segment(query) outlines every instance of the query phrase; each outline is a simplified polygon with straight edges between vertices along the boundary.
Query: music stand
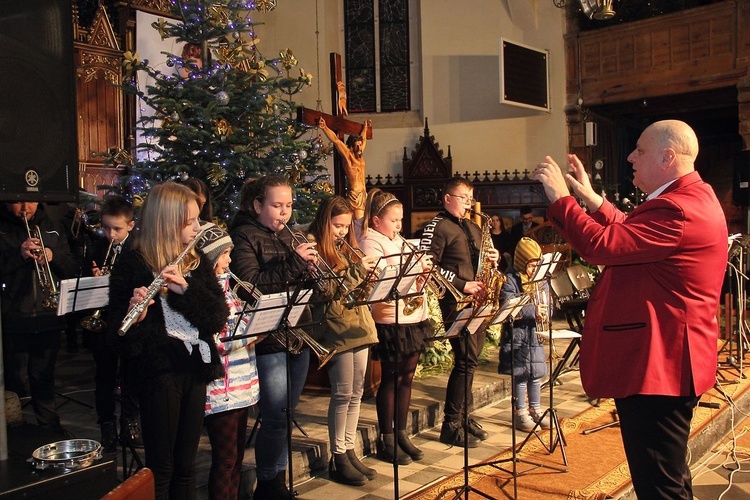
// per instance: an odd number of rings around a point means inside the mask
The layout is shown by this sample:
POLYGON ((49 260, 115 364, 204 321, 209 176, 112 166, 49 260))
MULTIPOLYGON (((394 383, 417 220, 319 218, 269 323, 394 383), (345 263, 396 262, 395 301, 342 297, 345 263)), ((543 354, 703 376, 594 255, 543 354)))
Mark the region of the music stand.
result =
POLYGON ((283 284, 285 291, 256 296, 255 301, 252 305, 246 301, 238 319, 233 334, 221 340, 230 341, 245 338, 278 334, 283 335, 286 355, 286 373, 287 397, 286 418, 287 436, 288 481, 290 494, 294 494, 293 455, 292 442, 292 426, 294 422, 292 403, 291 370, 290 364, 291 330, 296 327, 308 326, 315 323, 299 323, 299 319, 311 300, 312 290, 308 288, 303 288, 304 282, 294 281, 288 281, 283 284))
MULTIPOLYGON (((513 480, 514 498, 518 498, 517 478, 522 475, 538 468, 549 468, 564 473, 568 470, 549 465, 523 459, 518 457, 521 447, 517 447, 515 418, 511 414, 511 458, 479 463, 471 467, 478 467, 488 465, 510 474, 513 480), (531 466, 531 467, 522 471, 517 470, 519 462, 531 466), (511 462, 513 466, 510 470, 500 465, 507 462, 511 462)), ((520 313, 521 309, 531 301, 531 297, 526 292, 508 296, 496 312, 489 325, 501 324, 507 322, 511 327, 516 316, 520 313)), ((517 401, 517 395, 515 383, 515 344, 514 337, 511 331, 511 354, 510 359, 511 391, 511 412, 513 412, 517 401)))
MULTIPOLYGON (((745 250, 749 245, 748 236, 741 237, 738 233, 728 237, 728 258, 729 296, 735 296, 737 305, 736 318, 736 328, 732 328, 728 338, 721 347, 719 354, 727 350, 727 359, 725 364, 738 370, 738 379, 745 378, 743 365, 746 346, 748 342, 744 317, 746 298, 746 288, 745 284, 748 278, 745 272, 745 265, 746 257, 745 250), (736 257, 737 266, 733 261, 736 257)), ((722 372, 718 371, 716 376, 721 376, 725 382, 729 381, 722 372)), ((732 319, 731 315, 727 315, 727 325, 732 319)), ((727 301, 727 310, 731 309, 727 301)))
MULTIPOLYGON (((450 327, 446 332, 445 338, 450 338, 456 336, 464 343, 464 363, 468 365, 468 346, 469 335, 475 334, 482 329, 486 329, 491 322, 487 322, 488 317, 492 317, 492 304, 487 304, 477 307, 468 307, 461 310, 452 323, 450 327)), ((460 498, 464 492, 468 498, 469 492, 473 492, 490 500, 494 498, 469 485, 468 479, 469 463, 468 440, 469 428, 468 405, 470 387, 468 374, 464 373, 464 390, 463 413, 463 461, 464 481, 463 485, 443 491, 437 498, 441 498, 450 491, 455 491, 454 499, 460 498)))
MULTIPOLYGON (((377 262, 374 269, 362 283, 371 283, 372 288, 368 296, 362 300, 354 301, 353 306, 369 305, 382 302, 393 301, 395 305, 395 313, 394 324, 399 325, 399 310, 398 301, 421 295, 424 290, 419 290, 415 292, 409 292, 422 271, 417 271, 415 266, 424 256, 426 252, 408 252, 381 256, 377 262), (398 264, 388 264, 394 260, 398 258, 398 264)), ((397 366, 400 359, 399 343, 395 342, 396 360, 393 373, 394 407, 393 429, 394 443, 393 467, 394 473, 394 498, 399 499, 398 444, 397 440, 399 404, 398 391, 399 387, 397 366)))
MULTIPOLYGON (((109 275, 102 275, 104 276, 84 277, 79 276, 75 278, 61 280, 59 289, 60 293, 56 316, 62 316, 69 313, 92 309, 96 309, 106 307, 109 302, 109 275)), ((69 402, 73 402, 90 409, 94 408, 93 406, 80 400, 73 398, 66 394, 56 392, 56 396, 60 396, 66 400, 60 405, 60 407, 69 402)))
MULTIPOLYGON (((519 452, 533 435, 551 455, 555 449, 559 444, 564 465, 569 466, 565 450, 566 442, 554 404, 554 383, 549 383, 550 402, 549 406, 529 433, 519 447, 519 452), (548 415, 550 419, 550 426, 549 430, 550 438, 549 446, 544 441, 537 431, 548 415)), ((561 260, 562 255, 559 251, 544 254, 535 274, 530 281, 536 285, 544 282, 547 286, 546 291, 540 291, 542 295, 539 299, 545 298, 549 307, 546 317, 542 323, 549 338, 549 368, 551 376, 553 372, 553 337, 551 325, 551 304, 549 299, 550 281, 552 274, 561 260)))

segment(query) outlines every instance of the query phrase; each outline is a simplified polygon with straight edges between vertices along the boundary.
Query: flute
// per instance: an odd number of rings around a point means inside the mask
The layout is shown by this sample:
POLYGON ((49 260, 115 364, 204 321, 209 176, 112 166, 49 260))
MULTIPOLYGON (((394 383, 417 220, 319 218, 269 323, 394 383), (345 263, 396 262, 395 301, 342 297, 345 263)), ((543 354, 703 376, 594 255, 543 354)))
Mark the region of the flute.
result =
MULTIPOLYGON (((122 322, 118 332, 119 336, 124 336, 137 319, 141 315, 148 305, 150 300, 154 298, 164 284, 165 279, 160 273, 148 287, 145 297, 132 308, 128 312, 122 322)), ((186 247, 170 265, 178 265, 203 237, 207 229, 202 229, 190 243, 186 247)))

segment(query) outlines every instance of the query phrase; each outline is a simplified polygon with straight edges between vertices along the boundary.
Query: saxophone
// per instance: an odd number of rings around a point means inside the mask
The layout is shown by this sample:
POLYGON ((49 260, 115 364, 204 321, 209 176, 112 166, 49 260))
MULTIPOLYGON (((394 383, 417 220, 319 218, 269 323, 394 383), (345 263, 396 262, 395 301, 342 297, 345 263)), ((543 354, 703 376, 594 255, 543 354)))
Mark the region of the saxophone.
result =
POLYGON ((484 213, 472 210, 470 211, 482 218, 482 237, 478 260, 477 274, 476 279, 484 284, 486 292, 482 301, 475 301, 475 307, 491 304, 494 311, 498 307, 503 283, 507 280, 506 276, 497 268, 495 263, 488 259, 487 254, 490 249, 494 248, 492 241, 490 232, 491 224, 491 217, 484 213))

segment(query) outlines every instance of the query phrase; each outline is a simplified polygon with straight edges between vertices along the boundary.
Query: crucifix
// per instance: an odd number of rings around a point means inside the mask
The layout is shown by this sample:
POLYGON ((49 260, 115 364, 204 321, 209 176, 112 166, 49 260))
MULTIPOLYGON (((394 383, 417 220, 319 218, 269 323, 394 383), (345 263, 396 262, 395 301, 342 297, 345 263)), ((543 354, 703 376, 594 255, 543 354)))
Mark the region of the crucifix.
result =
POLYGON ((334 156, 334 182, 336 194, 344 196, 351 202, 355 209, 355 218, 363 217, 366 194, 365 185, 365 162, 362 156, 368 139, 372 139, 372 131, 369 120, 362 124, 347 119, 345 88, 342 80, 341 55, 334 53, 330 54, 333 113, 329 114, 307 108, 298 108, 298 120, 304 124, 320 126, 339 154, 334 156), (350 135, 346 145, 343 141, 345 133, 350 135), (346 180, 346 193, 344 189, 344 176, 346 180))

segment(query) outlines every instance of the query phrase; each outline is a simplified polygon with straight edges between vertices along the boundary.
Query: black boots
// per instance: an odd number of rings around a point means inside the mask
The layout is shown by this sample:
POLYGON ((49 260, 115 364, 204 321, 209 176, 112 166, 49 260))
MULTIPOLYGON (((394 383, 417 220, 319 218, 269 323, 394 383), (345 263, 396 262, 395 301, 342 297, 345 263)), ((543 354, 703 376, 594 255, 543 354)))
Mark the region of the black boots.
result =
POLYGON ((359 459, 353 449, 349 449, 345 452, 350 461, 353 467, 359 471, 362 474, 369 480, 374 480, 377 476, 377 471, 364 465, 359 459))
POLYGON ((453 446, 454 445, 462 447, 466 445, 467 448, 477 448, 480 440, 469 432, 467 435, 465 432, 463 426, 460 422, 452 422, 444 421, 441 430, 439 442, 453 446))
POLYGON ((100 424, 101 436, 101 443, 102 451, 106 453, 113 453, 117 452, 117 447, 118 441, 116 420, 111 421, 100 424))
POLYGON ((488 439, 489 435, 487 431, 483 430, 482 426, 478 423, 471 417, 468 421, 468 432, 480 440, 484 441, 484 440, 488 439))
POLYGON ((361 486, 367 483, 367 477, 353 466, 347 453, 343 453, 339 454, 333 453, 329 465, 329 478, 334 481, 342 484, 354 486, 361 486))
POLYGON ((408 455, 415 461, 419 461, 424 457, 424 453, 413 444, 410 440, 409 436, 405 430, 399 430, 397 433, 397 442, 399 447, 408 455))
POLYGON ((399 447, 397 447, 395 441, 393 432, 389 434, 381 434, 378 444, 378 458, 387 462, 392 463, 395 455, 398 465, 407 465, 412 462, 412 458, 399 447))
POLYGON ((288 500, 292 498, 286 484, 286 470, 280 470, 272 480, 262 480, 258 479, 253 495, 253 500, 288 500))

